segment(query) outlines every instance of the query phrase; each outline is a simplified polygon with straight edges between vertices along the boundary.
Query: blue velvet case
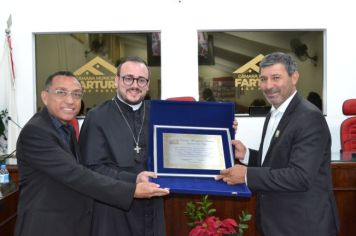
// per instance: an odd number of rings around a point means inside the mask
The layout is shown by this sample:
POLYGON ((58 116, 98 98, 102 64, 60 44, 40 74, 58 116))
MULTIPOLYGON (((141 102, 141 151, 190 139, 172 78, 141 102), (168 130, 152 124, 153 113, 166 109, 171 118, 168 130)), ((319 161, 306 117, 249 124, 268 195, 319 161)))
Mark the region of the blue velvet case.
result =
POLYGON ((149 130, 150 134, 149 148, 148 169, 157 173, 158 178, 150 180, 159 184, 164 188, 169 188, 172 193, 203 194, 229 196, 237 196, 248 197, 252 194, 245 184, 237 185, 228 185, 221 181, 214 180, 213 176, 218 175, 220 170, 219 169, 183 168, 165 168, 163 153, 163 135, 173 133, 181 134, 216 135, 221 136, 224 152, 225 168, 229 168, 234 164, 233 155, 231 144, 231 137, 234 137, 234 131, 232 127, 232 122, 234 118, 234 103, 176 101, 152 100, 151 105, 149 130))

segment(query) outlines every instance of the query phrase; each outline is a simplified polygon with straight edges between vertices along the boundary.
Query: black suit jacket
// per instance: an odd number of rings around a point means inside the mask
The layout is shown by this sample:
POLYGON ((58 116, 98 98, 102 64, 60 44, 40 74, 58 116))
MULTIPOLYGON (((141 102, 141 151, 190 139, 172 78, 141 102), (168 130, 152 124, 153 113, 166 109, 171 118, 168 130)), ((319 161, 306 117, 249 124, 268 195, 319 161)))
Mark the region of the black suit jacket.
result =
POLYGON ((16 235, 42 236, 82 236, 89 235, 92 215, 93 199, 97 199, 117 207, 128 209, 132 202, 135 189, 135 184, 112 179, 92 171, 84 167, 78 163, 76 158, 72 153, 68 145, 62 139, 52 123, 46 108, 39 113, 35 114, 25 126, 19 136, 17 144, 17 155, 20 180, 20 192, 16 230, 16 235))
POLYGON ((319 236, 336 235, 339 225, 335 201, 332 189, 331 170, 331 138, 328 126, 324 117, 320 110, 297 94, 296 94, 284 113, 273 137, 262 166, 261 161, 263 142, 269 118, 268 115, 265 122, 259 151, 251 151, 247 177, 248 186, 257 193, 257 221, 258 225, 266 235, 279 236, 304 235, 319 236))

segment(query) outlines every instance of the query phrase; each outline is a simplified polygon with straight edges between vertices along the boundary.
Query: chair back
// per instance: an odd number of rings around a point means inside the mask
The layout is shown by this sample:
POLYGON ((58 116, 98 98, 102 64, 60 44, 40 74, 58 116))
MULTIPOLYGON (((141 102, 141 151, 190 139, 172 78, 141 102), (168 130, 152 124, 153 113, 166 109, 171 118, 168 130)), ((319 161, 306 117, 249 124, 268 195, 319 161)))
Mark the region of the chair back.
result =
POLYGON ((180 97, 174 97, 168 98, 165 100, 178 101, 196 101, 194 97, 188 96, 184 96, 180 97))
POLYGON ((340 128, 341 148, 342 153, 343 152, 356 152, 356 99, 347 99, 343 104, 343 114, 348 116, 352 116, 343 121, 340 128))

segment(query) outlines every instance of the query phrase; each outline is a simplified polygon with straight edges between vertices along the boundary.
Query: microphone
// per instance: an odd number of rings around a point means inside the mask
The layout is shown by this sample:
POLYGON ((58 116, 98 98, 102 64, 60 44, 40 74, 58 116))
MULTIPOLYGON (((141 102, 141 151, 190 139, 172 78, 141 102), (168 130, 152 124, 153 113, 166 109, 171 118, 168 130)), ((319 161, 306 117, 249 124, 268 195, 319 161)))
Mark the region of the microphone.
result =
POLYGON ((2 162, 9 158, 13 157, 15 155, 16 149, 9 154, 4 155, 0 155, 0 161, 2 162))
POLYGON ((14 124, 19 128, 22 129, 22 127, 9 116, 7 116, 7 120, 12 122, 14 124))

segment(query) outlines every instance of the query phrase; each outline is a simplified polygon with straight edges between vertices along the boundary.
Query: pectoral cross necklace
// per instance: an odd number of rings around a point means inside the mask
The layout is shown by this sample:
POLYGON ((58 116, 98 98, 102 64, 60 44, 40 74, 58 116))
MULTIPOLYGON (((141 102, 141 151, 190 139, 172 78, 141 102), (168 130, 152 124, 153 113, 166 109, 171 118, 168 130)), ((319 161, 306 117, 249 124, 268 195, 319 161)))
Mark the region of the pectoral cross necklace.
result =
POLYGON ((141 126, 138 133, 137 140, 132 129, 129 123, 120 107, 115 98, 112 98, 112 99, 115 103, 123 118, 132 135, 134 141, 136 145, 134 149, 134 152, 135 150, 137 154, 139 154, 141 149, 142 149, 139 145, 139 141, 140 137, 143 127, 145 116, 145 104, 143 101, 143 116, 141 126))

